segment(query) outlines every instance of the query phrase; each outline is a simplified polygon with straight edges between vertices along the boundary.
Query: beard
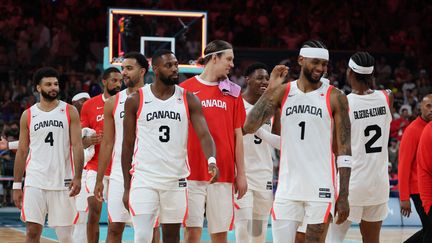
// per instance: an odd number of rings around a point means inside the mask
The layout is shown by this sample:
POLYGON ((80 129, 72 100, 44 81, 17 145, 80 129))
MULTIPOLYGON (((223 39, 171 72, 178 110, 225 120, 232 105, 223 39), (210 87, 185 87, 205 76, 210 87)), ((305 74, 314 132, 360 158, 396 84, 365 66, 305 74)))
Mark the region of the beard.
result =
POLYGON ((160 79, 164 84, 168 86, 171 85, 175 85, 179 83, 179 79, 178 78, 164 77, 161 76, 160 79))
POLYGON ((57 99, 59 92, 57 91, 55 91, 55 96, 51 95, 50 96, 51 91, 50 93, 42 91, 41 92, 42 97, 48 101, 53 101, 57 99))
POLYGON ((108 92, 110 96, 113 96, 117 94, 120 90, 119 88, 115 88, 113 89, 107 89, 107 93, 108 92))
POLYGON ((320 75, 321 76, 317 79, 315 79, 312 77, 312 73, 311 71, 306 69, 305 67, 303 70, 303 73, 307 80, 311 83, 315 84, 319 82, 320 82, 320 80, 324 74, 324 73, 320 75))

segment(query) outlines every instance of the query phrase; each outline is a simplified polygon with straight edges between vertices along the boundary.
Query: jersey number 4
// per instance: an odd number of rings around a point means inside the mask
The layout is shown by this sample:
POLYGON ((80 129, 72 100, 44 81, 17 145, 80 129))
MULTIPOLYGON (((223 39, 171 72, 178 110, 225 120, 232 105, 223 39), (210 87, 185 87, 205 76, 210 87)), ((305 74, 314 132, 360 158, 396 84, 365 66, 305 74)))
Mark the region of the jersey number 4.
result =
POLYGON ((366 153, 377 153, 382 151, 382 147, 381 146, 377 147, 372 147, 373 144, 382 136, 382 132, 380 127, 379 126, 375 124, 376 125, 371 125, 366 127, 364 131, 365 138, 371 136, 371 132, 374 131, 375 133, 369 140, 369 141, 365 143, 365 147, 366 153))
POLYGON ((52 132, 49 132, 46 137, 44 141, 46 142, 44 143, 49 143, 51 147, 52 146, 53 146, 54 143, 53 134, 52 132))

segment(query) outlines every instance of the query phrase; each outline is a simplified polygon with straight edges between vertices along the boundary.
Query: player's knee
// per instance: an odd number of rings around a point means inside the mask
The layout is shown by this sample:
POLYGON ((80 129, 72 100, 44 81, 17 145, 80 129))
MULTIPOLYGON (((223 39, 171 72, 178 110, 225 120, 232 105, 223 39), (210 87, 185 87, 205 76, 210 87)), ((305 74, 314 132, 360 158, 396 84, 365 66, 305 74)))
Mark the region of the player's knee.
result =
POLYGON ((41 231, 38 229, 34 227, 27 227, 26 232, 26 237, 30 239, 39 239, 41 235, 41 231))
POLYGON ((60 243, 72 243, 73 241, 73 227, 71 226, 66 226, 64 227, 57 227, 55 228, 56 234, 60 243))
POLYGON ((114 236, 118 236, 122 234, 124 229, 124 224, 120 223, 110 223, 108 227, 108 232, 109 234, 114 236))
POLYGON ((189 243, 195 243, 200 242, 201 234, 201 230, 197 228, 187 228, 187 238, 186 242, 189 243))
POLYGON ((135 242, 144 243, 150 243, 152 242, 153 234, 152 230, 147 230, 142 228, 140 229, 135 228, 134 239, 135 237, 135 242))

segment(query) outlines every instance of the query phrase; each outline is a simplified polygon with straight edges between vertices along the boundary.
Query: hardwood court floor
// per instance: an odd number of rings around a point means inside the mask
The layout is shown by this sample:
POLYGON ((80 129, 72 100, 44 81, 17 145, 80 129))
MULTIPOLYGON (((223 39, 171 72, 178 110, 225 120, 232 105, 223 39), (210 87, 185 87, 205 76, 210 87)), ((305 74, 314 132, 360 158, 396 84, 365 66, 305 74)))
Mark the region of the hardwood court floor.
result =
MULTIPOLYGON (((383 227, 381 234, 381 243, 398 243, 402 242, 417 231, 420 228, 410 227, 404 227, 406 228, 398 227, 383 227)), ((4 227, 0 229, 0 238, 2 243, 20 243, 24 242, 25 238, 23 232, 13 228, 8 228, 4 227)), ((349 231, 347 236, 346 243, 361 243, 361 237, 360 232, 358 227, 352 227, 349 231)), ((48 243, 57 242, 52 240, 46 239, 41 239, 41 243, 48 243)), ((126 243, 132 243, 132 241, 123 241, 126 243)))

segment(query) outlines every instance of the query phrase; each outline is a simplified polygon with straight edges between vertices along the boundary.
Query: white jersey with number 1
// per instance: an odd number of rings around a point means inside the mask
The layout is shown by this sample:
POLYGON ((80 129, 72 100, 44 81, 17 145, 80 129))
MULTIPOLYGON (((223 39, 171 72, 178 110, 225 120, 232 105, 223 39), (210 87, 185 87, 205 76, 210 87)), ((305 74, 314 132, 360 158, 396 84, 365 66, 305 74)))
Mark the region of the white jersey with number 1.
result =
POLYGON ((389 105, 388 94, 384 91, 375 90, 373 93, 366 95, 348 94, 349 112, 351 123, 352 166, 349 189, 349 199, 350 205, 357 206, 367 206, 381 204, 387 202, 389 198, 388 158, 388 147, 390 124, 392 118, 389 105))
POLYGON ((333 86, 322 83, 320 87, 313 91, 305 93, 299 90, 297 80, 287 84, 287 88, 281 106, 281 154, 279 174, 279 181, 275 197, 277 199, 284 199, 298 201, 333 202, 336 194, 335 165, 332 149, 333 122, 330 101, 330 94, 333 86))

